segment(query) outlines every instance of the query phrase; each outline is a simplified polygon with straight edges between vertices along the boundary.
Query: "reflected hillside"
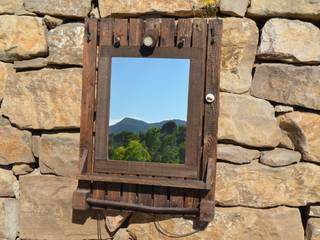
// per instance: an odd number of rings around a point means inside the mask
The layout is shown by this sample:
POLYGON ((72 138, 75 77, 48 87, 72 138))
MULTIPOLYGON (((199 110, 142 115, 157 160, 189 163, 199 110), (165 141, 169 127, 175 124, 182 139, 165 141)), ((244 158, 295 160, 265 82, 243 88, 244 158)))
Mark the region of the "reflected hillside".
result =
POLYGON ((185 155, 186 123, 184 120, 168 120, 155 123, 147 123, 143 121, 130 118, 126 118, 116 124, 110 126, 109 131, 110 131, 109 138, 109 159, 114 160, 139 161, 146 162, 174 163, 179 164, 184 163, 185 155))

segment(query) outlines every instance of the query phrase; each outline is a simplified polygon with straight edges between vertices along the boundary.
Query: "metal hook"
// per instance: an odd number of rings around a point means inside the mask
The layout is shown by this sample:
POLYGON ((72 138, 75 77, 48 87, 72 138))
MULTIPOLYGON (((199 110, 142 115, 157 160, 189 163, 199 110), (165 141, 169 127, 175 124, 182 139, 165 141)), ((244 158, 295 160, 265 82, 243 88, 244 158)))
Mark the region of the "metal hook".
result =
POLYGON ((216 41, 216 37, 215 34, 214 29, 211 29, 211 43, 210 41, 211 45, 214 45, 216 41))
POLYGON ((182 48, 184 45, 186 41, 186 37, 180 37, 178 44, 178 48, 182 48))
POLYGON ((114 39, 114 45, 115 47, 119 47, 120 45, 121 37, 116 34, 115 33, 114 37, 113 41, 114 39))
POLYGON ((85 29, 86 31, 86 36, 87 42, 90 42, 92 39, 93 35, 90 31, 89 27, 89 23, 87 20, 85 29))

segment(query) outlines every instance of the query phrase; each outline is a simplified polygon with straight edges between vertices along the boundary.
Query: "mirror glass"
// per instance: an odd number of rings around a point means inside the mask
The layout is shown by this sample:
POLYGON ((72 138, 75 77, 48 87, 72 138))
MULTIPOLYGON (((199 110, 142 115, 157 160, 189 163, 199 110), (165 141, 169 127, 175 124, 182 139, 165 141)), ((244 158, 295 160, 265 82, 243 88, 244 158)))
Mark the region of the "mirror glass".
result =
POLYGON ((185 150, 187 121, 188 91, 190 67, 190 59, 152 58, 113 57, 112 61, 110 95, 109 134, 109 160, 116 160, 183 164, 185 160, 185 150))

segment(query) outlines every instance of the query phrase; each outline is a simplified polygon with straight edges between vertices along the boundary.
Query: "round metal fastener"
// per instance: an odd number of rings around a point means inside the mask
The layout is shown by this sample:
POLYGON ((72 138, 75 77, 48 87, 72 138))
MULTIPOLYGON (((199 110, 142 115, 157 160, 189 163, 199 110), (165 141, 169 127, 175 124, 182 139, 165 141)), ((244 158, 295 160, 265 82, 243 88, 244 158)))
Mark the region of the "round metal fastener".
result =
POLYGON ((153 36, 145 36, 143 40, 143 44, 147 47, 153 47, 155 44, 155 42, 153 38, 151 37, 153 36))
POLYGON ((205 98, 207 103, 213 103, 215 101, 215 97, 212 93, 208 93, 210 94, 207 94, 205 98))

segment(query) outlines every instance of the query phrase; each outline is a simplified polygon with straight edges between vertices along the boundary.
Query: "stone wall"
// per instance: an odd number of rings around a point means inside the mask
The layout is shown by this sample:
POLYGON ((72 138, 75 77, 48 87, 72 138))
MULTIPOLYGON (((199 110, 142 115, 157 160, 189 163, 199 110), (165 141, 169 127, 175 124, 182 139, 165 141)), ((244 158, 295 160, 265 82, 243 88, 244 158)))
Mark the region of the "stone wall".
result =
MULTIPOLYGON (((219 16, 223 18, 224 24, 222 47, 221 98, 221 112, 219 120, 219 136, 216 198, 217 202, 216 217, 204 230, 184 239, 255 240, 267 239, 278 240, 320 240, 320 21, 320 0, 250 0, 221 0, 219 16)), ((155 14, 184 17, 200 16, 205 4, 203 0, 157 0, 153 1, 131 0, 73 0, 0 0, 0 216, 0 239, 12 240, 17 238, 25 240, 97 239, 97 216, 95 212, 73 213, 71 207, 71 198, 77 182, 74 178, 77 170, 79 135, 83 20, 86 15, 98 16, 98 5, 102 16, 115 15, 136 16, 142 14, 155 14)), ((108 217, 106 222, 113 234, 102 228, 103 238, 113 235, 113 239, 129 239, 129 233, 139 239, 169 239, 157 231, 151 215, 134 213, 120 230, 114 231, 115 224, 122 221, 121 217, 108 217)), ((189 219, 156 216, 163 229, 179 234, 193 231, 194 222, 189 219)))

